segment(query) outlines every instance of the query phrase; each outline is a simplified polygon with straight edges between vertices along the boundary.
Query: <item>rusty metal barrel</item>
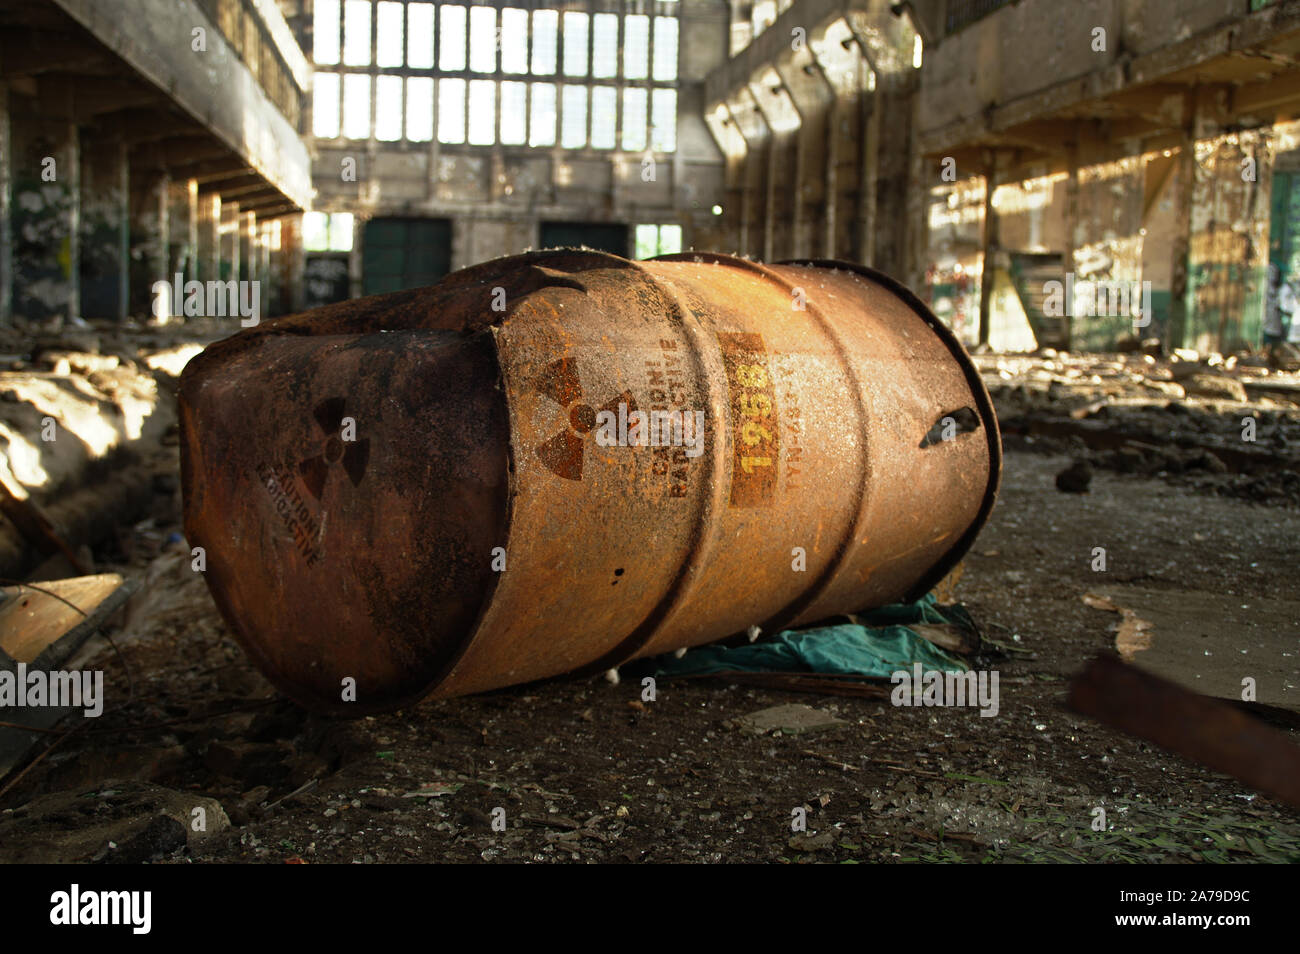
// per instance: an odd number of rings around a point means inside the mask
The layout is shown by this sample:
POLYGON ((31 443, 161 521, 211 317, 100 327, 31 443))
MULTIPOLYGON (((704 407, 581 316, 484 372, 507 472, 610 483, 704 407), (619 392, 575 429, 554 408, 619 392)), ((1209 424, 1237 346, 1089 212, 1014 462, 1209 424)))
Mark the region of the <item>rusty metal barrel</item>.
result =
POLYGON ((821 260, 767 266, 720 254, 684 254, 637 262, 588 250, 556 250, 494 260, 454 273, 434 286, 355 300, 264 323, 209 347, 184 371, 180 392, 185 528, 191 545, 204 548, 207 584, 239 642, 278 688, 306 707, 347 716, 604 667, 761 628, 768 632, 927 593, 963 556, 992 509, 1000 470, 1000 440, 990 399, 962 345, 917 298, 893 280, 862 266, 821 260))

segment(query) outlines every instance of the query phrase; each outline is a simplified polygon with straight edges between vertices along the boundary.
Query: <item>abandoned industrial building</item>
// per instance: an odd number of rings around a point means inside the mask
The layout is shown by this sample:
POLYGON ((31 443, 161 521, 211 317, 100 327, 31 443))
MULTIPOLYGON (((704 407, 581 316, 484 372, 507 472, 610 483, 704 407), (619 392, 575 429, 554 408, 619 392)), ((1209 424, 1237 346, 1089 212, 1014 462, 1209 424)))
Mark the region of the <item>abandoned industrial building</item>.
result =
MULTIPOLYGON (((0 0, 0 861, 8 863, 772 862, 1300 862, 1300 0, 0 0)), ((77 884, 61 879, 59 924, 75 923, 77 884)), ((1212 914, 1249 916, 1245 898, 1212 914)))

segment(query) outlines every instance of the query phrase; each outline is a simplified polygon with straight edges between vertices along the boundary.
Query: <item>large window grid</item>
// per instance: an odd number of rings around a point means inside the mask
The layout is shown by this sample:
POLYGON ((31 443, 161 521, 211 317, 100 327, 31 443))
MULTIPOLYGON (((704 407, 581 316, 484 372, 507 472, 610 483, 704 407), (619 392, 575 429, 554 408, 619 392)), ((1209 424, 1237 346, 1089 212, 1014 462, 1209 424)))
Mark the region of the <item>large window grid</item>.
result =
POLYGON ((313 49, 316 66, 312 131, 316 138, 391 142, 521 146, 540 148, 672 152, 676 147, 676 88, 679 32, 675 1, 663 0, 638 5, 645 12, 619 13, 606 10, 527 9, 505 5, 434 4, 420 0, 316 0, 313 49))

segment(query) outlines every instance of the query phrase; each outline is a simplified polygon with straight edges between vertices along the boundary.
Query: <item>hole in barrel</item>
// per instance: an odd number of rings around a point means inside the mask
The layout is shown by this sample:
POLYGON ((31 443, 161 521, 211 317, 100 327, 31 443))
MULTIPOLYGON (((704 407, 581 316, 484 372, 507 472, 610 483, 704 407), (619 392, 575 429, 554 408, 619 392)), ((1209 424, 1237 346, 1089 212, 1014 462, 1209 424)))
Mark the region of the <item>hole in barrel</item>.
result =
POLYGON ((963 434, 972 433, 980 428, 980 420, 978 415, 971 407, 964 407, 959 409, 945 412, 939 416, 920 442, 920 448, 927 448, 945 441, 951 441, 963 434))

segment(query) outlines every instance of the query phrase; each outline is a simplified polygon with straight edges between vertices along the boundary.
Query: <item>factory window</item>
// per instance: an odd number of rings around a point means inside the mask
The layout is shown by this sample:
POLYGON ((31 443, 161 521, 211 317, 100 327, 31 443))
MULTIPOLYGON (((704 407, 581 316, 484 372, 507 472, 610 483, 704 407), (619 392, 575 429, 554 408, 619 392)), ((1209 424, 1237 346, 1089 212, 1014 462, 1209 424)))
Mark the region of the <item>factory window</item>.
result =
POLYGON ((371 0, 346 0, 344 7, 343 53, 343 64, 350 66, 366 66, 370 64, 371 42, 371 0))
POLYGON ((317 66, 335 66, 317 74, 312 131, 318 137, 417 143, 434 139, 447 144, 557 146, 571 150, 606 149, 673 151, 676 147, 676 117, 680 27, 675 15, 620 14, 570 9, 499 7, 487 4, 445 4, 413 0, 318 0, 314 7, 314 50, 317 66), (565 77, 563 85, 502 80, 500 74, 532 78, 565 77), (482 75, 484 79, 469 81, 465 73, 482 75))
POLYGON ((382 75, 376 78, 375 119, 375 139, 382 141, 399 141, 402 137, 402 128, 403 108, 402 99, 403 81, 400 76, 382 75))
POLYGON ((653 224, 640 224, 635 227, 635 258, 640 259, 651 258, 658 255, 674 254, 681 252, 681 226, 674 224, 657 225, 653 224))
POLYGON ((462 6, 442 6, 440 11, 439 26, 440 33, 439 60, 441 70, 451 72, 464 70, 466 66, 466 8, 462 6))
POLYGON ((431 69, 434 65, 434 5, 430 3, 412 3, 407 6, 408 26, 407 66, 416 69, 431 69))
POLYGON ((588 75, 588 14, 580 12, 566 12, 563 19, 564 41, 563 71, 566 76, 581 77, 588 75))
POLYGON ((507 8, 501 11, 501 72, 512 74, 528 74, 528 12, 521 9, 507 8))
POLYGON ((317 65, 334 65, 339 63, 340 7, 339 0, 317 0, 314 11, 313 34, 313 58, 317 65))
POLYGON ((647 67, 649 46, 649 17, 642 15, 630 15, 624 18, 623 73, 625 79, 646 79, 648 75, 647 67))
POLYGON ((500 141, 506 145, 521 145, 527 142, 527 109, 526 105, 527 87, 525 83, 508 81, 502 83, 500 92, 501 112, 500 141))
POLYGON ((593 16, 593 51, 592 76, 596 78, 613 78, 617 76, 618 62, 618 16, 614 14, 600 13, 593 16))
POLYGON ((493 145, 496 140, 495 122, 496 110, 496 83, 489 80, 473 80, 469 84, 468 142, 473 145, 493 145))
POLYGON ((406 82, 406 140, 413 142, 429 142, 433 137, 433 102, 434 80, 428 77, 409 77, 406 82))
POLYGON ((495 73, 497 68, 496 61, 497 37, 496 11, 493 7, 475 6, 470 10, 470 47, 469 66, 471 71, 481 73, 495 73))
POLYGON ((308 212, 303 214, 302 224, 303 244, 306 251, 323 251, 346 252, 352 250, 353 240, 353 215, 349 213, 308 212))
POLYGON ((652 91, 651 112, 651 145, 655 151, 670 152, 675 149, 676 115, 676 91, 672 89, 657 89, 652 91))
POLYGON ((553 75, 556 69, 558 12, 551 10, 537 10, 533 12, 532 53, 531 72, 536 75, 553 75))
POLYGON ((561 147, 574 149, 584 147, 587 143, 587 90, 585 86, 567 85, 563 87, 562 110, 562 126, 561 147))
POLYGON ((343 111, 342 136, 352 139, 369 139, 371 124, 370 105, 370 76, 365 74, 345 74, 343 81, 343 111))
POLYGON ((655 81, 671 82, 677 78, 678 22, 676 18, 659 16, 654 19, 654 53, 653 76, 655 81))
POLYGON ((317 72, 313 78, 313 134, 320 138, 334 138, 339 135, 340 129, 339 103, 340 99, 340 76, 336 73, 317 72))
POLYGON ((592 129, 591 138, 591 147, 603 149, 614 149, 616 142, 617 89, 611 86, 597 86, 592 89, 591 98, 592 129))
POLYGON ((466 80, 454 78, 443 78, 438 81, 438 142, 457 145, 465 142, 465 112, 466 80))
POLYGON ((376 64, 380 67, 401 67, 403 63, 404 14, 405 10, 404 4, 397 2, 381 2, 377 4, 376 25, 376 64))
POLYGON ((643 88, 630 87, 623 90, 623 111, 622 148, 627 151, 639 152, 645 149, 647 144, 646 132, 647 90, 643 88))
POLYGON ((556 103, 556 87, 551 84, 538 84, 531 84, 530 97, 530 128, 529 145, 535 147, 555 145, 556 103))

